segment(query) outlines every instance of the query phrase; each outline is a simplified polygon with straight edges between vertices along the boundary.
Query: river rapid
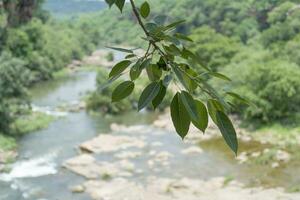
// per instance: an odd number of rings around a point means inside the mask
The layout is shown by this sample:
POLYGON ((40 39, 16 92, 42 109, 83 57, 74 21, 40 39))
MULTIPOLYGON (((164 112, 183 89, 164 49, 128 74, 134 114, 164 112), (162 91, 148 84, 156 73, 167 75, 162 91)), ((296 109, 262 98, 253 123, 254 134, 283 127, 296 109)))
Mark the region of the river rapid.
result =
MULTIPOLYGON (((139 149, 119 149, 114 152, 109 152, 92 155, 95 159, 109 163, 124 161, 124 157, 115 155, 130 151, 140 154, 131 161, 127 156, 126 163, 130 162, 134 167, 121 175, 117 175, 119 178, 145 186, 150 180, 157 178, 157 182, 161 182, 166 179, 179 182, 183 179, 196 179, 204 182, 214 180, 207 188, 214 188, 215 184, 226 183, 226 179, 234 179, 235 188, 239 188, 239 182, 247 186, 252 186, 268 188, 281 187, 289 183, 295 184, 299 183, 299 165, 297 164, 293 167, 284 166, 278 169, 270 169, 270 167, 259 167, 245 164, 241 165, 223 143, 222 139, 214 139, 192 145, 181 141, 174 132, 153 127, 151 123, 156 119, 156 114, 139 113, 129 113, 123 116, 109 117, 88 115, 85 111, 73 112, 64 112, 57 109, 63 105, 77 105, 86 93, 95 89, 96 72, 90 71, 78 71, 58 80, 42 83, 33 90, 33 108, 59 117, 46 129, 29 134, 19 140, 18 159, 13 165, 10 173, 0 175, 0 200, 90 200, 93 193, 72 193, 71 188, 76 185, 80 185, 88 179, 62 167, 66 161, 80 155, 78 146, 83 143, 102 134, 111 133, 112 123, 124 124, 128 127, 115 132, 121 132, 123 136, 132 136, 132 132, 137 133, 134 137, 142 140, 144 146, 139 149)), ((241 142, 242 151, 250 150, 259 151, 268 147, 259 143, 241 142)), ((173 186, 168 186, 170 190, 180 190, 181 184, 173 186)), ((288 196, 282 199, 299 199, 299 196, 288 196)), ((173 199, 184 199, 175 193, 173 199)), ((120 197, 113 196, 102 199, 119 199, 120 197)), ((224 187, 218 186, 217 192, 224 187)), ((162 199, 170 199, 167 195, 162 199)), ((228 194, 228 190, 223 194, 228 194)))

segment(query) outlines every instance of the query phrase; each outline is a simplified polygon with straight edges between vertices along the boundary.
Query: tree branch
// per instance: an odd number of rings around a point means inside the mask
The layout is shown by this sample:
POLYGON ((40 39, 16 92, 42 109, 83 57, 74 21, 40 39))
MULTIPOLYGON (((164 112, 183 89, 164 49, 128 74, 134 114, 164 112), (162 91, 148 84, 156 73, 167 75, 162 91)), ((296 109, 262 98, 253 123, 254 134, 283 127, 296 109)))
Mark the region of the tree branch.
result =
MULTIPOLYGON (((134 0, 130 0, 130 3, 134 14, 139 24, 143 30, 146 36, 149 37, 150 37, 150 33, 147 30, 140 16, 139 11, 138 11, 136 6, 134 2, 134 0)), ((165 57, 166 56, 164 52, 159 48, 155 42, 150 40, 149 43, 153 45, 155 49, 157 49, 161 55, 161 56, 165 57)))

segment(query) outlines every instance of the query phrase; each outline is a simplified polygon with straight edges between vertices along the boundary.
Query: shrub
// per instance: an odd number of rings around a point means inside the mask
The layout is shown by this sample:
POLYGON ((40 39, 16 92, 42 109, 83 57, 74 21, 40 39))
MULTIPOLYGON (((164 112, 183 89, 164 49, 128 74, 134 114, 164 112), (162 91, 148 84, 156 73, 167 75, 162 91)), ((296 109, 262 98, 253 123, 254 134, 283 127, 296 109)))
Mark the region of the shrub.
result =
POLYGON ((259 119, 265 121, 265 122, 273 120, 282 120, 296 115, 300 110, 300 69, 297 65, 284 60, 274 59, 269 59, 270 53, 263 51, 258 51, 255 54, 253 50, 251 55, 245 52, 236 57, 233 63, 227 66, 225 70, 226 74, 231 75, 233 81, 230 88, 236 92, 243 95, 258 106, 256 108, 252 106, 246 107, 240 104, 238 108, 238 112, 248 119, 259 119))
MULTIPOLYGON (((87 99, 87 106, 88 110, 100 111, 107 114, 117 114, 126 112, 131 110, 137 108, 137 103, 141 93, 143 89, 143 85, 147 84, 149 82, 146 77, 138 80, 137 79, 135 89, 129 98, 127 98, 119 102, 113 103, 112 102, 111 98, 114 88, 122 82, 122 80, 118 80, 112 83, 113 84, 108 84, 107 79, 108 81, 108 73, 105 68, 98 71, 97 80, 97 90, 90 95, 87 99)), ((163 101, 158 108, 159 110, 163 110, 170 105, 171 100, 173 96, 172 92, 168 91, 163 101)), ((147 108, 150 109, 152 108, 147 108)))
POLYGON ((132 105, 129 99, 116 103, 112 103, 111 101, 111 97, 113 89, 114 88, 121 82, 116 80, 113 84, 109 85, 107 84, 108 76, 108 72, 104 69, 101 70, 99 70, 97 77, 97 90, 90 95, 87 100, 87 106, 88 110, 100 111, 104 113, 115 114, 116 114, 128 111, 132 109, 132 105))
POLYGON ((3 53, 0 57, 0 120, 0 131, 6 134, 10 133, 10 125, 14 122, 16 113, 20 112, 22 105, 27 104, 27 91, 26 87, 29 83, 29 71, 24 67, 25 63, 18 59, 14 58, 8 53, 3 53))
POLYGON ((201 61, 205 66, 217 71, 219 67, 223 67, 228 64, 233 56, 237 53, 239 44, 238 42, 228 37, 218 33, 213 29, 206 26, 201 28, 195 29, 192 33, 191 38, 195 41, 191 46, 192 50, 197 53, 201 61))
POLYGON ((19 29, 8 29, 6 34, 7 36, 5 45, 7 50, 11 52, 12 52, 13 56, 20 57, 26 57, 33 49, 33 45, 30 41, 30 39, 27 34, 23 30, 19 29))
POLYGON ((110 62, 114 61, 114 54, 111 52, 109 52, 106 56, 106 60, 110 62))

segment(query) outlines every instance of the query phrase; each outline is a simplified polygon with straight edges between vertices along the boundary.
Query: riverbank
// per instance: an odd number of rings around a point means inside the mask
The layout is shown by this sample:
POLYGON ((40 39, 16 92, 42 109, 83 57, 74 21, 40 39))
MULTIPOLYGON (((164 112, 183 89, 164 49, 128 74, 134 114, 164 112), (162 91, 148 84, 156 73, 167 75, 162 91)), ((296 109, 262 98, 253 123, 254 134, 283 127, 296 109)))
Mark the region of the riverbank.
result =
MULTIPOLYGON (((111 124, 109 133, 100 133, 98 137, 83 143, 79 146, 81 151, 79 155, 66 161, 63 166, 76 174, 85 178, 81 184, 71 186, 70 190, 75 193, 85 193, 95 200, 109 199, 113 200, 126 199, 134 200, 137 199, 150 200, 155 199, 159 200, 186 199, 190 200, 209 199, 215 200, 220 199, 260 199, 258 200, 290 199, 295 200, 300 198, 300 193, 286 193, 285 188, 278 186, 267 186, 263 184, 256 184, 255 187, 249 187, 248 181, 255 177, 259 180, 265 180, 260 174, 261 172, 268 174, 270 170, 266 171, 253 167, 259 172, 249 172, 250 167, 240 160, 240 158, 235 159, 233 155, 229 154, 232 165, 212 153, 212 151, 206 147, 212 140, 216 150, 218 142, 214 141, 218 134, 217 129, 211 124, 206 135, 199 134, 196 130, 192 129, 187 139, 183 142, 178 138, 174 132, 173 127, 168 115, 162 115, 150 125, 139 125, 129 126, 117 124, 111 124), (241 170, 240 175, 229 175, 235 171, 241 170), (207 157, 214 160, 208 161, 207 157), (247 179, 242 177, 246 175, 247 179)), ((249 136, 243 134, 240 138, 242 147, 245 141, 251 143, 249 136)))
MULTIPOLYGON (((21 116, 19 116, 12 126, 16 133, 11 136, 7 136, 1 133, 0 134, 0 172, 6 171, 10 170, 7 164, 11 163, 16 159, 17 155, 18 144, 17 140, 21 137, 25 135, 48 127, 50 123, 54 121, 57 116, 55 112, 51 112, 46 109, 40 108, 33 105, 32 110, 21 116)), ((73 60, 67 67, 62 69, 58 71, 53 74, 53 79, 47 81, 45 82, 53 83, 63 81, 70 77, 75 73, 79 71, 96 71, 100 66, 109 67, 113 65, 114 61, 107 61, 105 58, 109 52, 108 50, 98 50, 88 56, 85 56, 81 61, 77 60, 73 60)), ((85 107, 84 103, 80 102, 72 105, 62 105, 58 108, 57 112, 69 111, 74 112, 84 109, 85 107)), ((39 86, 35 85, 30 89, 29 93, 34 93, 39 90, 39 86)), ((118 54, 116 57, 118 58, 118 54)))
POLYGON ((13 125, 15 131, 16 130, 15 134, 11 136, 7 136, 0 133, 0 173, 4 172, 8 172, 10 171, 10 167, 9 165, 15 161, 18 155, 18 139, 23 136, 30 133, 46 128, 50 125, 49 124, 55 120, 55 117, 41 112, 31 111, 31 112, 25 115, 20 116, 15 122, 13 125))
MULTIPOLYGON (((253 131, 250 131, 244 128, 241 128, 241 123, 237 117, 233 117, 234 122, 238 136, 239 140, 242 142, 258 142, 267 147, 261 151, 254 151, 250 152, 244 151, 242 145, 237 159, 242 163, 246 162, 260 164, 264 165, 268 165, 273 168, 277 168, 281 165, 286 164, 292 160, 300 160, 300 155, 298 150, 300 149, 300 139, 299 128, 284 129, 282 126, 276 126, 269 128, 261 129, 253 131)), ((208 130, 206 134, 199 134, 199 132, 196 128, 192 126, 190 130, 191 134, 190 133, 186 140, 195 143, 200 143, 204 141, 210 140, 221 137, 218 128, 210 121, 208 130)), ((159 119, 154 122, 154 126, 172 131, 174 130, 171 119, 168 113, 160 116, 159 119)))

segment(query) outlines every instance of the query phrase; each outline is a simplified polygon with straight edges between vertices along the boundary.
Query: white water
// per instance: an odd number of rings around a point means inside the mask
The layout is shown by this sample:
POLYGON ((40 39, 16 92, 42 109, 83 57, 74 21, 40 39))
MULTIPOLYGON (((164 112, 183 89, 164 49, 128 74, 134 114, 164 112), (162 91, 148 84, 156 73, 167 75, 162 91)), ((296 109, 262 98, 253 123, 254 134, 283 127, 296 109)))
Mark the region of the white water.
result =
POLYGON ((34 112, 38 112, 43 113, 50 116, 59 117, 64 117, 68 115, 68 113, 66 112, 57 111, 53 110, 49 107, 45 106, 44 107, 40 106, 37 106, 33 104, 30 106, 32 107, 32 111, 34 112))
POLYGON ((54 153, 53 154, 49 154, 42 157, 30 159, 26 161, 24 161, 16 162, 12 167, 12 169, 10 173, 0 175, 0 180, 4 181, 9 182, 15 179, 22 178, 28 178, 39 177, 48 175, 52 175, 57 173, 56 165, 54 161, 58 154, 54 153))

